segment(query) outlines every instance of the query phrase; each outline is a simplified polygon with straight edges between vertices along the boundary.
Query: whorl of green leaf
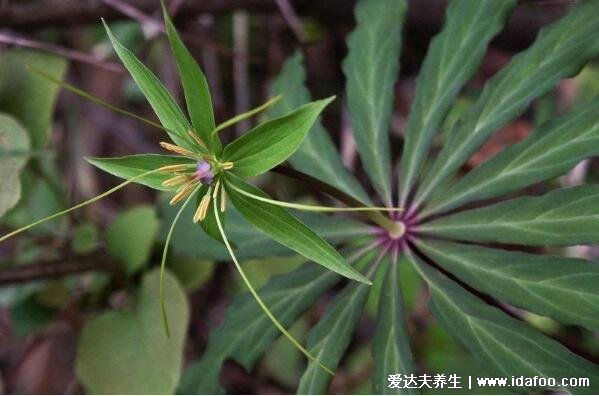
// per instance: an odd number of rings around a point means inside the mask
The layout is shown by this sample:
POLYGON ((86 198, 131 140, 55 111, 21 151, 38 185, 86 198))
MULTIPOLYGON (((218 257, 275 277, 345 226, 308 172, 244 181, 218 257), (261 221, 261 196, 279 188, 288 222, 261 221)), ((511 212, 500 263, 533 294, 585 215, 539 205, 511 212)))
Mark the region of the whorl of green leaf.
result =
MULTIPOLYGON (((260 309, 255 300, 248 292, 237 297, 225 312, 224 324, 210 334, 207 348, 200 360, 189 367, 182 380, 178 393, 185 394, 199 394, 222 393, 218 378, 222 363, 229 357, 233 358, 249 371, 271 343, 280 333, 268 318, 260 313, 260 309)), ((313 263, 308 263, 293 271, 272 279, 259 292, 265 302, 283 325, 289 327, 303 313, 313 305, 320 296, 340 279, 339 275, 313 263)))
POLYGON ((542 29, 530 48, 515 56, 508 65, 495 75, 486 85, 480 97, 450 132, 442 150, 427 173, 417 194, 416 204, 420 204, 438 187, 452 176, 459 168, 494 131, 524 111, 532 99, 541 96, 557 84, 560 79, 576 74, 586 62, 599 52, 599 41, 596 36, 599 29, 599 1, 581 1, 567 15, 551 25, 542 29))
POLYGON ((540 126, 525 140, 506 149, 472 171, 449 189, 437 193, 425 210, 423 215, 450 210, 473 201, 489 198, 516 191, 522 188, 566 173, 582 160, 599 154, 599 95, 590 102, 570 113, 540 126))
MULTIPOLYGON (((360 184, 344 165, 338 152, 329 134, 320 121, 316 121, 314 125, 296 152, 289 158, 289 162, 298 170, 333 186, 366 204, 372 204, 371 199, 360 184)), ((278 76, 272 83, 272 93, 282 95, 282 99, 267 112, 273 118, 282 116, 303 104, 311 101, 311 95, 305 85, 306 75, 303 64, 303 57, 301 52, 298 50, 286 60, 278 76)))
POLYGON ((516 4, 516 0, 481 0, 477 1, 465 0, 457 0, 449 2, 443 29, 431 42, 418 77, 415 98, 411 108, 408 120, 405 143, 400 164, 400 204, 404 206, 408 194, 420 172, 430 148, 434 136, 440 128, 447 113, 457 96, 461 87, 468 81, 480 65, 489 42, 500 30, 510 12, 516 4))
POLYGON ((404 375, 416 374, 416 370, 411 350, 408 330, 407 315, 404 304, 399 279, 400 266, 408 264, 406 260, 402 257, 398 263, 397 257, 392 257, 383 277, 380 292, 377 317, 377 326, 372 348, 374 364, 373 383, 373 393, 380 394, 418 394, 417 390, 413 389, 389 388, 389 373, 400 373, 404 375))
MULTIPOLYGON (((589 378, 591 387, 575 387, 567 389, 576 393, 596 393, 599 389, 599 370, 595 365, 576 355, 560 344, 527 325, 509 316, 479 299, 436 270, 412 256, 412 260, 416 268, 429 285, 431 294, 431 307, 434 315, 453 337, 457 339, 472 352, 480 364, 490 372, 506 377, 516 376, 554 378, 567 378, 576 377, 589 378)), ((513 389, 520 392, 538 392, 540 389, 513 389)))
MULTIPOLYGON (((336 367, 351 341, 352 337, 370 293, 371 288, 362 283, 351 282, 345 287, 328 308, 325 314, 309 332, 307 336, 307 348, 318 360, 329 367, 336 367)), ((309 362, 307 368, 302 375, 297 392, 299 394, 324 394, 332 378, 324 373, 314 362, 309 362)), ((383 263, 384 254, 367 254, 357 268, 365 265, 367 278, 372 279, 383 263)))
POLYGON ((429 257, 456 276, 471 285, 475 285, 477 289, 509 303, 539 314, 552 317, 564 323, 583 325, 592 330, 599 329, 599 267, 596 263, 580 259, 500 250, 455 243, 426 240, 417 242, 418 247, 429 257))
POLYGON ((401 49, 401 31, 407 3, 403 0, 361 0, 356 4, 355 15, 357 26, 347 40, 348 54, 343 63, 343 70, 347 80, 346 86, 347 100, 357 146, 363 164, 376 190, 386 204, 391 204, 391 166, 389 140, 390 119, 393 106, 394 86, 399 74, 399 60, 401 49))
POLYGON ((486 207, 465 211, 423 224, 419 230, 440 236, 471 241, 507 243, 530 246, 566 246, 582 244, 597 244, 599 240, 599 205, 595 205, 599 200, 599 185, 589 184, 556 190, 539 197, 521 197, 486 207))

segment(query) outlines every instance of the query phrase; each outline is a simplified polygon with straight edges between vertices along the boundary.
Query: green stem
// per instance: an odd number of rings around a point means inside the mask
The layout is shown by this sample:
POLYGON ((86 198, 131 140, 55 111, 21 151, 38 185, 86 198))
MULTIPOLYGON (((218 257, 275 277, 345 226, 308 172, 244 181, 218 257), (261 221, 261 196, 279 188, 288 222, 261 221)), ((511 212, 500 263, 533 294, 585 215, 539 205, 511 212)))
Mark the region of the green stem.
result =
POLYGON ((296 204, 267 198, 250 193, 238 187, 231 183, 227 183, 229 187, 243 195, 256 200, 274 205, 298 210, 320 212, 376 212, 380 214, 380 211, 401 211, 402 209, 398 208, 376 207, 369 207, 365 206, 359 207, 334 207, 314 205, 296 204))
POLYGON ((169 229, 165 243, 165 245, 162 256, 160 268, 159 285, 159 296, 161 308, 162 321, 167 337, 170 337, 170 332, 164 297, 164 276, 169 245, 176 225, 182 213, 190 201, 197 193, 202 186, 200 184, 184 202, 180 209, 178 211, 169 229))
POLYGON ((405 227, 400 223, 396 222, 385 216, 380 212, 372 212, 368 214, 369 219, 389 232, 393 236, 398 237, 402 235, 405 231, 405 227))
POLYGON ((216 203, 213 207, 217 225, 218 228, 224 243, 241 277, 258 304, 268 317, 284 336, 310 360, 315 362, 329 374, 334 375, 333 371, 324 365, 298 342, 285 328, 276 318, 264 302, 252 285, 238 261, 231 247, 223 228, 220 218, 220 214, 218 210, 216 203))
MULTIPOLYGON (((273 172, 298 180, 309 185, 319 192, 330 196, 351 207, 364 207, 365 205, 360 201, 340 190, 309 175, 295 169, 280 165, 272 169, 273 172)), ((369 220, 395 235, 401 232, 401 225, 392 220, 379 211, 366 213, 369 220)))
POLYGON ((0 238, 0 243, 18 234, 47 221, 51 220, 88 205, 97 201, 119 190, 127 185, 132 183, 146 176, 160 171, 160 169, 155 169, 143 173, 124 182, 86 201, 80 203, 68 209, 43 218, 11 232, 1 237, 0 238))
POLYGON ((213 130, 211 134, 213 138, 218 132, 231 126, 258 113, 263 111, 277 102, 281 99, 282 95, 278 95, 260 106, 253 109, 247 112, 238 115, 222 123, 213 130))

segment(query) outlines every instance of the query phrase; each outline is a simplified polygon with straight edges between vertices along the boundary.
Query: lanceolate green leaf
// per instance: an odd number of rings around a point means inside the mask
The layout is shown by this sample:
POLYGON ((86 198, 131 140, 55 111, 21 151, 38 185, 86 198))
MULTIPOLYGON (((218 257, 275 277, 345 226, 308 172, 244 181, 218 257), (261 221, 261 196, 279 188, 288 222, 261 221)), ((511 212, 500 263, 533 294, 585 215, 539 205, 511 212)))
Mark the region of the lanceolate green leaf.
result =
MULTIPOLYGON (((351 341, 352 336, 360 318, 364 307, 367 301, 371 288, 364 284, 353 282, 348 284, 335 299, 325 314, 314 328, 309 331, 307 338, 307 347, 311 354, 328 367, 336 367, 351 341)), ((302 375, 297 392, 299 394, 325 394, 332 377, 317 365, 309 362, 307 368, 302 375)), ((372 255, 367 255, 358 266, 358 268, 368 264, 367 277, 373 278, 381 263, 383 256, 374 259, 372 255)))
POLYGON ((403 375, 416 374, 410 346, 406 317, 406 313, 399 281, 400 266, 407 263, 403 259, 397 262, 397 260, 391 261, 384 278, 380 294, 377 321, 377 328, 373 343, 374 370, 373 379, 373 394, 417 394, 414 389, 389 388, 389 375, 399 373, 403 375))
POLYGON ((528 139, 505 150, 471 172, 448 191, 439 192, 425 210, 426 214, 449 210, 472 201, 488 198, 515 191, 534 183, 552 178, 567 172, 583 159, 599 154, 599 96, 572 113, 538 127, 528 139))
POLYGON ((599 242, 599 185, 583 185, 570 188, 556 190, 539 197, 524 197, 511 200, 488 207, 462 212, 421 225, 421 231, 433 233, 442 236, 473 241, 509 243, 533 246, 565 246, 581 244, 595 244, 599 242))
POLYGON ((342 66, 347 80, 347 100, 357 146, 365 169, 368 173, 377 191, 385 203, 391 203, 390 172, 389 126, 394 94, 394 86, 399 74, 399 62, 401 43, 401 30, 407 3, 403 0, 361 0, 356 4, 355 14, 357 26, 348 39, 348 54, 342 66))
POLYGON ((162 83, 150 70, 116 39, 106 24, 105 25, 106 31, 117 54, 148 101, 162 124, 165 128, 174 132, 169 132, 169 136, 177 145, 188 148, 193 148, 194 144, 186 132, 193 128, 171 95, 162 83))
MULTIPOLYGON (((338 152, 325 128, 317 121, 297 151, 289 159, 290 163, 297 169, 329 184, 348 194, 366 204, 371 204, 372 202, 360 184, 344 166, 338 152)), ((282 94, 282 99, 269 110, 268 114, 272 117, 281 117, 301 105, 311 101, 311 96, 305 85, 305 72, 302 64, 303 58, 301 52, 297 51, 285 63, 277 79, 273 82, 272 89, 273 94, 282 94)))
POLYGON ((253 225, 276 241, 295 251, 305 257, 327 268, 351 279, 357 280, 363 283, 370 284, 369 280, 357 271, 349 266, 346 260, 327 242, 293 216, 284 208, 252 199, 228 187, 228 183, 234 183, 238 187, 255 195, 267 197, 261 190, 238 179, 234 180, 229 176, 225 184, 227 193, 236 209, 253 225))
POLYGON ((199 66, 186 47, 177 32, 169 16, 166 8, 163 2, 163 12, 168 39, 174 56, 176 61, 182 83, 188 111, 194 130, 210 149, 217 152, 220 151, 221 145, 218 137, 213 138, 211 132, 215 127, 215 123, 211 98, 208 85, 206 79, 199 66))
POLYGON ((590 59, 599 52, 599 42, 596 38, 599 27, 599 18, 595 18, 599 11, 599 2, 591 0, 578 3, 566 16, 546 28, 542 29, 533 45, 529 49, 514 57, 510 63, 487 83, 479 99, 449 133, 447 142, 423 181, 416 203, 420 203, 443 182, 452 176, 459 168, 491 134, 504 124, 524 111, 531 100, 543 94, 553 87, 560 79, 574 75, 590 59))
MULTIPOLYGON (((192 160, 179 156, 175 156, 151 154, 141 154, 121 157, 107 158, 97 158, 91 157, 85 158, 88 162, 102 170, 116 176, 127 180, 138 176, 144 173, 164 166, 188 163, 192 166, 196 165, 192 160)), ((172 187, 166 187, 161 184, 172 176, 171 174, 157 172, 146 176, 137 180, 136 183, 142 184, 157 190, 166 191, 172 191, 177 188, 172 187)))
MULTIPOLYGON (((513 376, 556 378, 557 382, 564 378, 581 377, 590 379, 591 387, 567 388, 574 393, 596 393, 599 389, 599 371, 596 366, 569 351, 562 345, 530 327, 476 298, 458 285, 426 264, 418 262, 416 268, 428 283, 431 293, 431 307, 435 316, 448 331, 471 351, 482 365, 493 375, 509 378, 513 376)), ((528 393, 535 390, 527 388, 528 393)))
POLYGON ((298 148, 316 121, 321 111, 335 98, 328 98, 303 105, 285 116, 267 122, 258 126, 226 146, 223 155, 223 161, 230 161, 234 163, 233 173, 243 178, 260 175, 288 159, 298 148))
MULTIPOLYGON (((223 326, 211 333, 206 350, 199 361, 190 366, 184 375, 177 393, 188 394, 200 394, 223 393, 218 380, 221 366, 225 359, 232 357, 249 371, 270 344, 280 333, 268 318, 263 313, 253 297, 248 294, 237 297, 227 310, 223 326)), ((313 305, 320 296, 340 279, 339 275, 320 266, 309 263, 287 274, 275 277, 266 286, 259 290, 259 294, 273 313, 284 326, 288 327, 304 312, 313 305)))
MULTIPOLYGON (((235 253, 240 260, 270 257, 288 256, 295 254, 292 250, 276 242, 260 231, 245 219, 230 202, 222 219, 230 243, 234 242, 237 247, 235 253)), ((225 261, 231 259, 223 244, 217 243, 205 232, 200 229, 200 225, 192 222, 192 218, 197 208, 190 204, 183 212, 179 222, 174 230, 171 243, 173 252, 186 257, 225 261)), ((311 213, 298 213, 299 220, 331 243, 347 242, 370 234, 370 227, 360 222, 346 218, 329 216, 311 213)), ((161 233, 161 240, 164 241, 169 226, 179 208, 168 204, 172 194, 164 194, 159 204, 159 211, 163 226, 161 233)), ((209 222, 214 221, 209 213, 207 217, 209 222)), ((201 224, 205 227, 214 227, 211 225, 201 224)))
POLYGON ((539 314, 552 317, 564 323, 583 325, 590 329, 599 329, 599 264, 580 259, 531 254, 519 252, 499 250, 460 244, 427 240, 422 240, 416 244, 429 257, 450 272, 477 289, 509 303, 539 314))
POLYGON ((435 37, 429 46, 426 57, 418 77, 415 99, 409 115, 405 143, 400 166, 400 204, 404 206, 408 194, 420 172, 434 136, 440 128, 447 113, 464 83, 473 75, 481 61, 489 41, 502 27, 506 18, 516 2, 515 0, 502 1, 492 0, 475 1, 467 0, 457 0, 449 3, 444 27, 441 33, 435 37))

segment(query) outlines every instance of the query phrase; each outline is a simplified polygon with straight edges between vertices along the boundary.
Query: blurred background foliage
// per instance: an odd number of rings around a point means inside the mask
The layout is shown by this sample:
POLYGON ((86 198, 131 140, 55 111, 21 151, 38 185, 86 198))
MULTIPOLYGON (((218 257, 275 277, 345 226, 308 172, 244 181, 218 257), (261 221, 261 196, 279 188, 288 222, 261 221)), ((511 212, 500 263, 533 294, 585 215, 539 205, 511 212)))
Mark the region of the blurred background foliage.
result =
MULTIPOLYGON (((175 212, 163 196, 135 184, 104 200, 64 218, 43 225, 0 245, 0 391, 7 393, 111 393, 116 390, 134 393, 174 393, 187 366, 203 353, 210 331, 221 325, 225 308, 245 289, 227 261, 227 253, 189 222, 182 221, 175 231, 169 265, 167 296, 173 336, 165 339, 158 314, 157 267, 166 234, 175 212)), ((83 156, 116 156, 141 152, 157 152, 161 132, 89 103, 32 74, 27 67, 34 66, 135 113, 154 119, 144 98, 116 60, 98 18, 107 16, 116 35, 157 73, 176 97, 182 98, 175 67, 162 34, 158 1, 123 0, 85 1, 65 0, 59 9, 50 10, 51 0, 8 1, 0 2, 0 228, 2 233, 67 207, 117 184, 117 180, 90 167, 83 156), (35 15, 25 12, 35 6, 35 15)), ((173 0, 170 5, 178 26, 206 73, 212 92, 218 121, 266 101, 270 85, 285 59, 300 47, 304 54, 309 84, 315 98, 342 92, 344 81, 339 65, 345 54, 345 36, 353 28, 352 1, 272 1, 240 0, 220 3, 173 0)), ((449 338, 427 311, 427 291, 410 266, 402 266, 401 285, 410 314, 410 329, 418 372, 485 376, 466 350, 449 338)), ((522 1, 502 35, 492 42, 482 67, 462 93, 442 129, 446 132, 478 94, 483 84, 519 50, 529 45, 539 28, 563 14, 569 1, 522 1)), ((410 5, 392 125, 393 150, 400 152, 406 119, 414 92, 414 81, 431 36, 440 29, 445 0, 410 1, 410 5)), ((502 149, 526 137, 534 125, 599 93, 599 62, 588 64, 576 78, 563 81, 553 92, 534 102, 527 113, 501 130, 467 164, 475 167, 502 149)), ((288 393, 294 391, 305 364, 302 356, 284 339, 279 339, 251 372, 232 362, 226 362, 220 381, 230 393, 288 393)), ((304 261, 256 231, 232 210, 227 213, 228 227, 252 282, 259 287, 276 274, 287 273, 304 261)), ((376 302, 371 300, 329 392, 333 393, 371 393, 369 379, 373 364, 368 347, 374 335, 376 302)), ((560 325, 547 318, 528 316, 529 321, 594 362, 599 361, 597 334, 581 336, 577 329, 560 325)), ((341 98, 326 113, 323 121, 338 143, 345 163, 360 177, 364 175, 356 156, 341 98)), ((277 175, 260 178, 261 187, 281 198, 315 200, 304 187, 277 175)), ((329 240, 339 242, 339 232, 356 226, 350 218, 307 216, 302 218, 329 240)), ((585 161, 570 174, 552 183, 565 185, 599 181, 599 162, 585 161)), ((290 329, 299 339, 316 322, 333 296, 329 292, 290 329)), ((570 255, 599 258, 596 247, 571 248, 570 255)), ((228 133, 228 139, 243 132, 250 125, 243 123, 228 133)), ((441 133, 436 143, 442 146, 444 137, 441 133)))

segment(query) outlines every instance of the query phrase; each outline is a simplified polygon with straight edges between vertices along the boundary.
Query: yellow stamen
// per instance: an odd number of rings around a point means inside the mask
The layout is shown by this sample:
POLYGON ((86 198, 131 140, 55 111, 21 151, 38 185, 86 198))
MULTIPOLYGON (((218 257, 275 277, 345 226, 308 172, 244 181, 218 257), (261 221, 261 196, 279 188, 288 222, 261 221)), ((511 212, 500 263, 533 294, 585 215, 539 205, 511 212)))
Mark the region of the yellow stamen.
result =
POLYGON ((188 181, 189 181, 189 175, 177 175, 163 182, 162 185, 166 187, 172 187, 180 185, 188 181))
POLYGON ((174 205, 176 204, 187 197, 194 189, 195 182, 192 180, 180 188, 175 196, 171 199, 170 204, 170 205, 174 205))
POLYGON ((181 155, 189 157, 193 157, 194 155, 191 151, 176 145, 166 142, 159 142, 160 146, 168 150, 181 155))
POLYGON ((234 167, 234 163, 232 162, 226 162, 222 164, 222 168, 225 170, 229 170, 233 168, 234 167))
POLYGON ((207 196, 198 220, 201 221, 202 221, 206 218, 208 209, 209 209, 211 198, 210 196, 207 196))
POLYGON ((207 148, 205 144, 201 139, 199 136, 197 136, 195 132, 191 130, 187 131, 188 135, 201 147, 206 149, 207 148))
POLYGON ((214 190, 212 194, 212 198, 216 200, 218 193, 220 185, 220 179, 218 179, 215 185, 215 186, 214 190))
POLYGON ((212 187, 210 187, 200 202, 196 211, 193 218, 193 222, 196 223, 205 219, 210 204, 211 198, 212 187))
POLYGON ((193 164, 177 164, 175 165, 169 165, 159 168, 159 171, 168 173, 177 172, 188 170, 194 166, 193 164))
POLYGON ((223 189, 221 194, 220 209, 221 213, 225 212, 226 208, 227 198, 227 194, 225 190, 223 189))

